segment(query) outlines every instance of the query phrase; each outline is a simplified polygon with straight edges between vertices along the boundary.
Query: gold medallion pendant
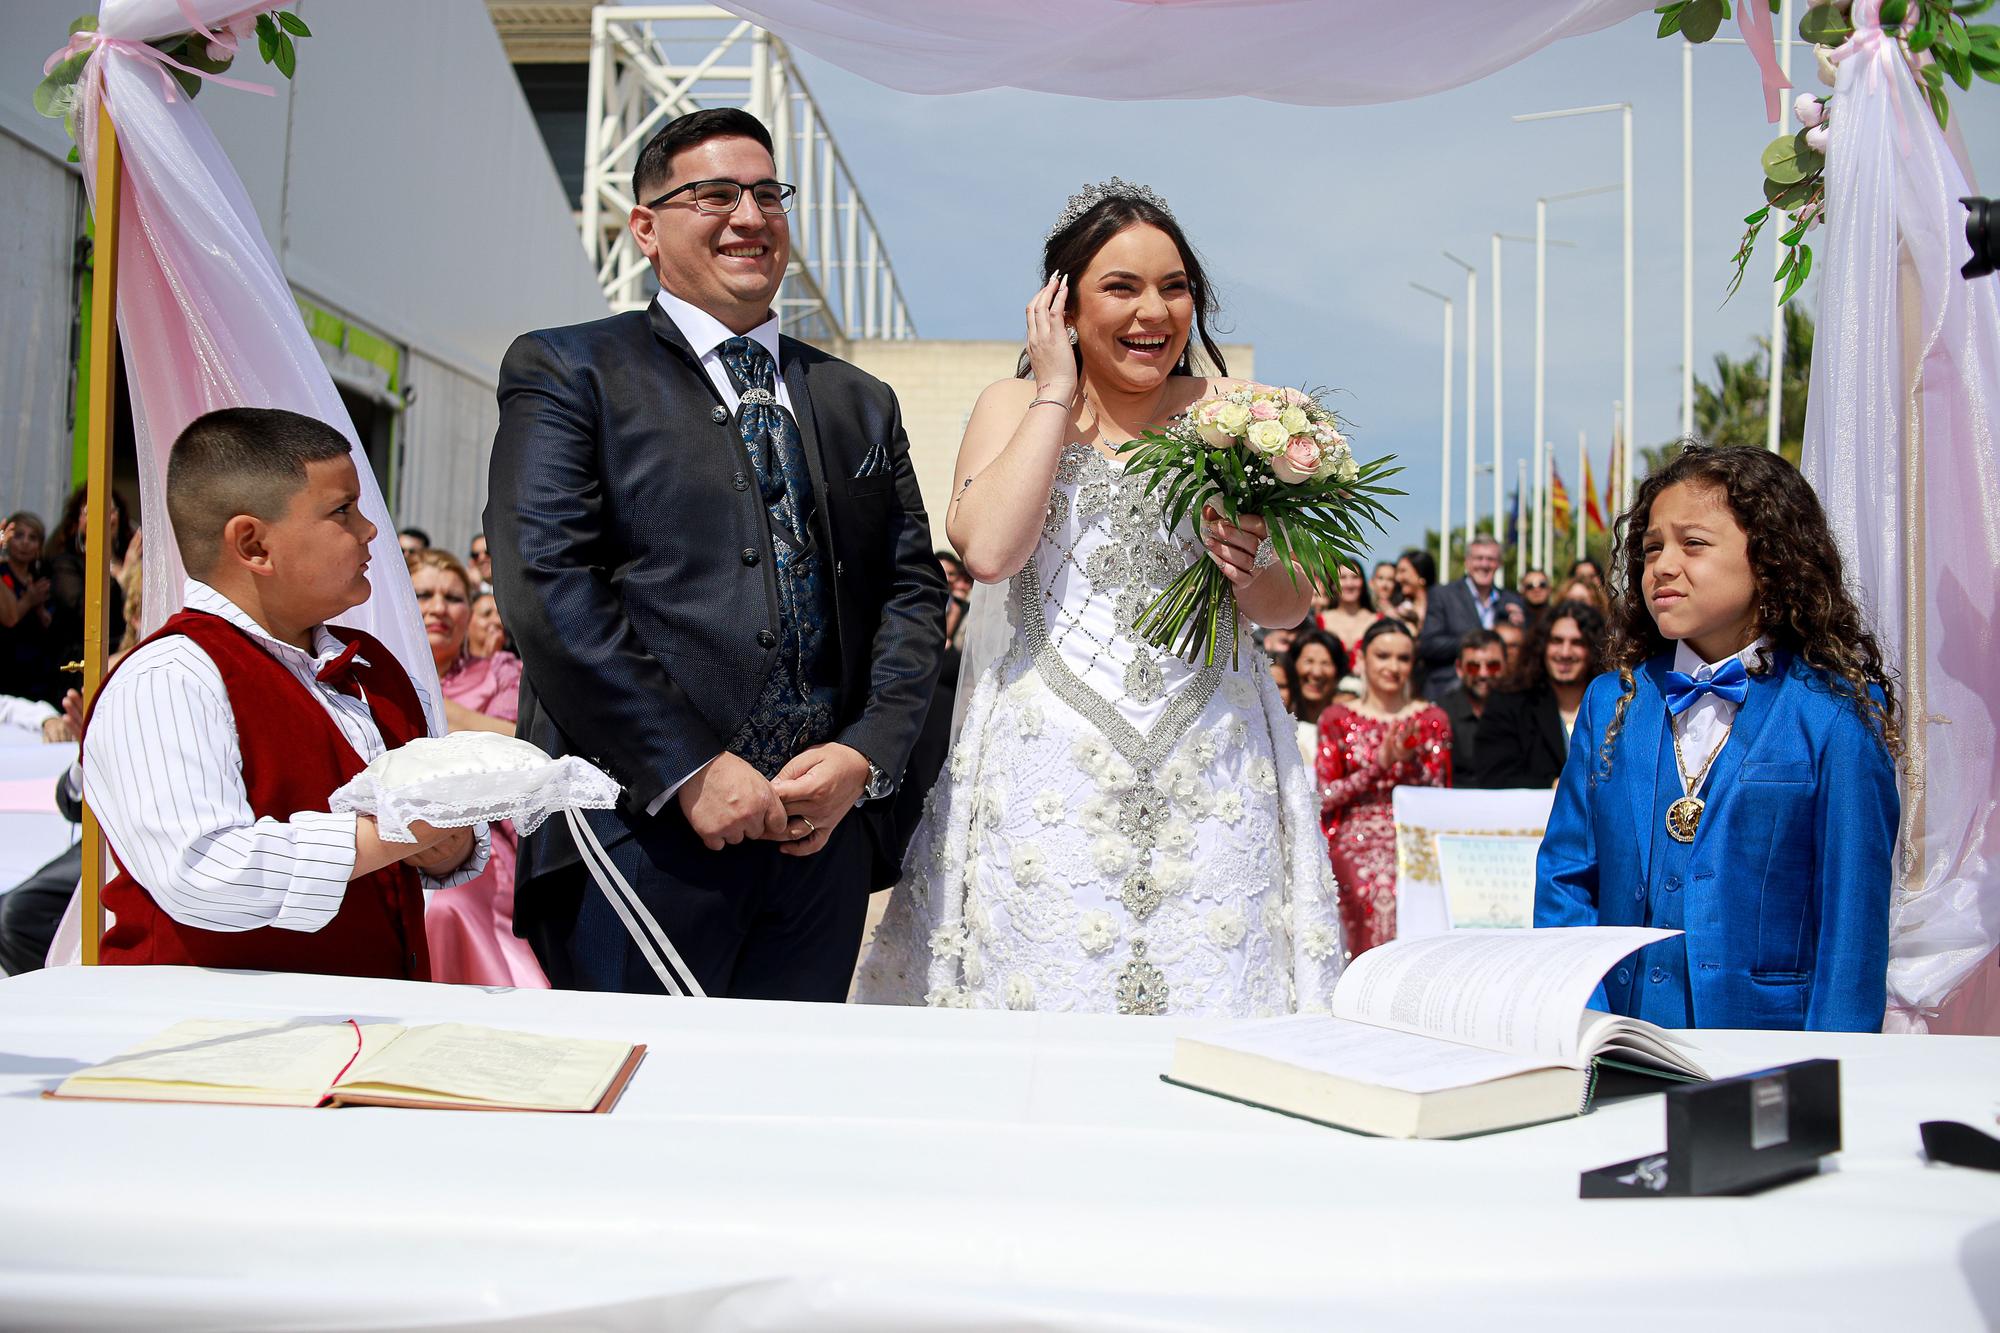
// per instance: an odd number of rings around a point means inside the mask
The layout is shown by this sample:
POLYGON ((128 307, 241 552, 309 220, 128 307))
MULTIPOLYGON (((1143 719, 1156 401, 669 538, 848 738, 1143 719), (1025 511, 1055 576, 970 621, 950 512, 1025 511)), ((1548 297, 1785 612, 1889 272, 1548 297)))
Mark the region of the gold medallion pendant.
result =
POLYGON ((1684 844, 1692 843, 1697 833, 1705 805, 1702 799, 1690 794, 1676 800, 1668 807, 1665 818, 1666 830, 1673 839, 1684 844))

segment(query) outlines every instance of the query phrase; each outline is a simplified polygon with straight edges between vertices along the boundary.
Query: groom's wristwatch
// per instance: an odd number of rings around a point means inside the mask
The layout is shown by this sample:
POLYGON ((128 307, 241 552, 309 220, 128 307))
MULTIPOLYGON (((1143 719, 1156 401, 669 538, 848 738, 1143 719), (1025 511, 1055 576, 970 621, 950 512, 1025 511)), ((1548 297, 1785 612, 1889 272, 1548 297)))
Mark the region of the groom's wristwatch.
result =
POLYGON ((895 785, 893 777, 864 755, 868 765, 868 780, 856 804, 885 797, 892 793, 895 785))

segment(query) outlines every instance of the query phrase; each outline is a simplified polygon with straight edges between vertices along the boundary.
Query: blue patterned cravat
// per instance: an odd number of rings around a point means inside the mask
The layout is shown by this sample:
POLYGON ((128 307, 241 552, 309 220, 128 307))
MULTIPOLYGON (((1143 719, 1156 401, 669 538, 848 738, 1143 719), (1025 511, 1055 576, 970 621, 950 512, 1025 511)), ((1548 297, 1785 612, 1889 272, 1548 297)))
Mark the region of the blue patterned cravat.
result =
POLYGON ((771 524, 780 615, 778 660, 729 749, 770 778, 798 751, 831 738, 836 693, 826 659, 832 611, 820 552, 811 535, 815 498, 802 438, 793 415, 777 402, 774 359, 765 347, 750 337, 736 336, 721 343, 718 354, 741 398, 737 422, 771 524))
POLYGON ((1671 670, 1667 675, 1664 693, 1669 711, 1677 716, 1685 712, 1705 693, 1711 693, 1733 704, 1741 705, 1748 695, 1748 673, 1740 658, 1732 658, 1705 678, 1671 670))

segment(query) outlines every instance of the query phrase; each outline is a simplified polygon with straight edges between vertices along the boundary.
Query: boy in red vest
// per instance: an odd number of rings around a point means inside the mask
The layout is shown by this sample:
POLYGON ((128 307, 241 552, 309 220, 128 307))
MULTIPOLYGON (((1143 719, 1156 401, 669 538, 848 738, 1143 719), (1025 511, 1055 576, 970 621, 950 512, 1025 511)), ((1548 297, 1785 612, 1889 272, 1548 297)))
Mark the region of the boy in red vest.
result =
POLYGON ((377 529, 360 513, 358 477, 346 439, 322 422, 289 411, 236 408, 207 413, 182 432, 169 458, 167 510, 187 573, 183 609, 131 653, 106 680, 95 701, 83 745, 84 791, 108 838, 119 872, 103 893, 116 922, 103 935, 100 957, 106 963, 195 965, 428 980, 423 888, 448 886, 474 877, 486 863, 484 834, 414 825, 416 844, 384 842, 370 817, 327 812, 329 795, 382 752, 426 733, 423 700, 392 654, 370 635, 323 623, 367 599, 369 545, 377 529))

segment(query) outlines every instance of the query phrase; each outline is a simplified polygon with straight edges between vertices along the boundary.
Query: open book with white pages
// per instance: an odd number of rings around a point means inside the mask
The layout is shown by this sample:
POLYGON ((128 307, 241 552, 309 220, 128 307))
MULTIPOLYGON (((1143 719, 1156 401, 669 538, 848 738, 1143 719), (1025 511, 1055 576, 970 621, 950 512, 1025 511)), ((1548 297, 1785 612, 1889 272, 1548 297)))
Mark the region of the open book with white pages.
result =
POLYGON ((1640 927, 1580 927, 1533 930, 1471 930, 1391 942, 1364 953, 1348 967, 1332 994, 1332 1012, 1207 1026, 1178 1040, 1167 1081, 1306 1119, 1386 1137, 1458 1137, 1582 1114, 1589 1106, 1601 1063, 1681 1082, 1708 1078, 1681 1042, 1653 1024, 1586 1008, 1602 976, 1627 954, 1678 932, 1640 927))

